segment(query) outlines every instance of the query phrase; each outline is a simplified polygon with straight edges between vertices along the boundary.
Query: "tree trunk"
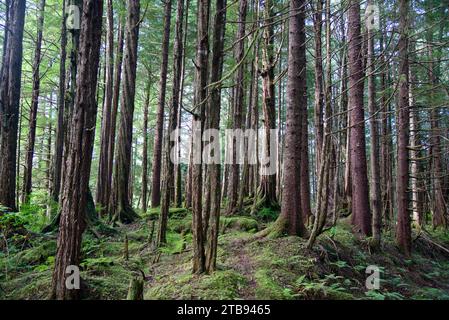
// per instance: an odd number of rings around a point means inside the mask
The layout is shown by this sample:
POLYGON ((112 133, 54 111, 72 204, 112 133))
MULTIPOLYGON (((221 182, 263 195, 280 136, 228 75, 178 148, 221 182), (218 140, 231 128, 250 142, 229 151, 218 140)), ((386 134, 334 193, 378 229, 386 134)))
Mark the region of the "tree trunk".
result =
POLYGON ((440 226, 447 228, 448 223, 446 214, 447 216, 446 202, 444 198, 443 187, 443 181, 442 176, 444 176, 441 155, 442 155, 441 148, 441 136, 443 136, 440 128, 439 117, 439 108, 434 102, 434 96, 433 92, 438 87, 437 78, 435 75, 433 59, 434 59, 432 44, 432 35, 430 35, 428 41, 429 42, 428 49, 428 53, 430 64, 428 68, 428 76, 432 87, 430 93, 430 106, 431 110, 430 113, 431 135, 430 139, 432 160, 431 165, 433 177, 433 186, 432 223, 434 228, 440 226))
MULTIPOLYGON (((184 45, 182 49, 182 70, 181 85, 178 109, 178 128, 181 128, 182 118, 182 101, 184 94, 185 68, 186 52, 186 48, 188 29, 188 16, 190 0, 186 0, 185 9, 184 33, 184 37, 183 41, 184 45)), ((176 173, 175 180, 176 187, 175 192, 175 207, 182 207, 182 175, 181 164, 175 164, 175 169, 176 173)), ((177 143, 178 155, 180 159, 181 156, 181 137, 179 137, 177 143)))
POLYGON ((302 177, 300 167, 303 163, 301 160, 303 154, 301 153, 303 145, 302 139, 304 138, 302 126, 304 122, 302 118, 304 116, 303 107, 307 105, 306 70, 305 3, 305 0, 290 0, 289 36, 288 57, 287 103, 284 160, 284 175, 282 195, 282 203, 281 214, 278 220, 279 228, 278 233, 286 233, 290 235, 307 236, 307 231, 303 223, 304 219, 301 205, 304 197, 301 188, 301 181, 302 177))
POLYGON ((174 193, 174 159, 171 158, 172 150, 176 153, 175 145, 175 141, 172 140, 171 133, 177 129, 179 105, 182 71, 183 49, 183 20, 184 0, 177 0, 177 12, 175 33, 173 67, 173 76, 172 99, 169 110, 169 117, 168 130, 166 138, 165 159, 165 168, 164 172, 165 178, 162 183, 162 194, 161 213, 159 221, 158 246, 166 242, 166 233, 168 218, 171 197, 174 193))
POLYGON ((195 145, 193 157, 194 161, 192 167, 192 213, 193 219, 192 223, 193 243, 193 273, 203 273, 205 270, 205 260, 202 211, 203 176, 202 169, 202 157, 203 145, 201 140, 204 128, 205 110, 205 104, 207 97, 208 58, 209 52, 208 30, 209 24, 210 0, 198 0, 198 13, 196 67, 195 81, 194 85, 195 93, 195 107, 198 113, 194 118, 196 125, 194 125, 192 137, 195 145))
POLYGON ((265 159, 270 159, 267 164, 262 164, 260 182, 252 211, 253 214, 262 207, 272 207, 276 208, 278 205, 276 197, 276 173, 268 172, 268 166, 273 166, 274 157, 271 149, 275 150, 271 145, 271 130, 275 128, 275 97, 274 74, 275 63, 273 50, 274 42, 273 19, 273 9, 271 1, 267 0, 264 5, 264 11, 263 15, 266 25, 263 32, 262 63, 262 69, 259 71, 262 78, 262 91, 265 136, 263 140, 264 146, 263 155, 265 159))
MULTIPOLYGON (((144 113, 143 136, 144 141, 143 145, 142 168, 142 212, 146 213, 148 202, 147 204, 148 188, 148 115, 150 99, 150 90, 151 86, 148 80, 146 91, 146 96, 144 106, 144 113)), ((148 76, 150 79, 150 74, 148 76)))
POLYGON ((14 211, 16 210, 16 180, 17 150, 17 140, 19 113, 19 107, 21 88, 22 61, 23 51, 23 39, 25 8, 25 0, 11 0, 11 3, 7 28, 10 32, 7 37, 4 61, 0 82, 0 124, 1 128, 0 147, 0 204, 14 211))
POLYGON ((352 222, 355 228, 355 232, 365 236, 371 235, 371 216, 369 206, 366 154, 363 96, 363 82, 364 74, 362 66, 361 51, 362 36, 360 32, 361 28, 360 17, 360 5, 358 1, 351 0, 349 5, 348 20, 348 36, 349 46, 348 51, 349 57, 348 61, 349 65, 349 103, 351 118, 350 148, 351 166, 351 177, 353 194, 352 201, 352 222))
POLYGON ((34 60, 32 69, 33 73, 32 97, 31 102, 29 118, 29 129, 25 157, 25 167, 23 179, 22 194, 22 198, 21 200, 22 204, 28 202, 32 189, 32 177, 33 161, 36 137, 36 126, 40 89, 40 72, 41 53, 43 33, 44 20, 45 0, 40 0, 39 15, 37 25, 37 33, 35 51, 34 60))
POLYGON ((164 32, 162 46, 162 53, 159 92, 158 108, 157 109, 156 131, 154 141, 152 177, 152 182, 151 205, 154 208, 160 206, 161 191, 160 193, 161 176, 162 154, 164 112, 165 108, 166 86, 168 67, 169 41, 170 35, 171 6, 172 4, 171 0, 165 0, 164 27, 164 32))
POLYGON ((120 119, 115 168, 111 204, 111 220, 129 223, 139 217, 133 210, 129 195, 129 185, 131 170, 131 162, 133 137, 132 136, 135 95, 136 67, 137 67, 137 52, 140 17, 140 0, 128 0, 128 9, 126 25, 126 50, 124 58, 124 78, 120 103, 121 118, 120 119))
MULTIPOLYGON (((368 107, 370 119, 369 121, 370 131, 370 142, 371 146, 370 151, 371 180, 370 189, 370 200, 372 211, 372 223, 373 247, 378 247, 380 244, 382 220, 382 211, 380 183, 380 168, 378 136, 378 127, 376 97, 375 68, 374 41, 374 34, 371 29, 368 29, 367 49, 368 51, 367 62, 368 84, 368 107)), ((371 4, 370 0, 367 5, 371 4)))
POLYGON ((74 299, 79 298, 79 290, 70 290, 66 285, 66 280, 69 273, 65 273, 70 265, 79 266, 82 236, 86 222, 85 212, 87 201, 87 194, 95 131, 91 129, 95 127, 97 108, 95 96, 97 82, 101 37, 103 0, 84 0, 83 5, 84 9, 81 19, 79 62, 77 81, 76 85, 78 89, 76 93, 71 128, 70 146, 68 152, 64 170, 66 171, 62 193, 60 225, 53 276, 52 297, 61 300, 74 299))
POLYGON ((108 168, 109 158, 113 156, 109 151, 111 142, 110 140, 112 109, 113 83, 114 53, 114 31, 113 8, 113 0, 107 0, 107 15, 106 53, 105 70, 106 75, 105 80, 105 87, 102 118, 101 129, 99 164, 98 165, 97 187, 96 194, 96 205, 100 207, 100 215, 104 212, 107 207, 110 194, 106 192, 110 190, 107 185, 110 180, 108 177, 108 168))
POLYGON ((60 49, 60 64, 59 77, 58 100, 58 118, 56 132, 56 136, 54 156, 53 182, 52 187, 51 194, 54 201, 58 202, 61 187, 62 163, 64 144, 64 134, 65 130, 64 121, 65 99, 66 72, 67 46, 67 32, 66 21, 67 21, 65 9, 66 5, 66 0, 63 0, 62 7, 61 32, 60 49))
POLYGON ((409 4, 409 0, 399 0, 399 13, 400 17, 399 24, 399 32, 400 36, 398 46, 399 54, 399 72, 398 113, 397 125, 398 135, 398 156, 396 180, 397 196, 397 214, 396 237, 397 243, 400 249, 406 256, 410 256, 411 252, 411 231, 409 209, 408 187, 409 181, 409 156, 408 152, 409 138, 409 103, 408 80, 409 72, 408 49, 409 22, 408 18, 409 4))
POLYGON ((323 122, 324 100, 323 75, 322 40, 322 20, 323 0, 316 0, 316 6, 313 18, 315 37, 315 95, 314 116, 315 126, 316 146, 315 150, 316 156, 316 174, 319 171, 321 158, 321 151, 323 143, 323 122))
MULTIPOLYGON (((216 266, 219 227, 221 194, 221 163, 208 164, 208 170, 210 205, 210 211, 206 236, 205 263, 205 268, 207 273, 215 272, 216 266)), ((226 23, 226 0, 216 0, 216 11, 213 29, 213 35, 211 69, 211 75, 210 79, 211 83, 215 83, 221 79, 223 70, 224 51, 224 42, 226 23)), ((207 106, 207 128, 219 130, 220 122, 221 100, 221 83, 219 85, 211 88, 210 96, 210 100, 207 106)))
MULTIPOLYGON (((238 19, 238 24, 236 36, 236 43, 234 55, 235 63, 239 65, 236 71, 234 81, 235 85, 234 89, 233 112, 233 119, 232 128, 235 132, 242 129, 242 125, 244 97, 244 77, 245 65, 242 60, 243 60, 245 52, 245 32, 247 8, 247 0, 239 0, 238 19)), ((232 161, 230 167, 230 173, 228 207, 227 211, 230 214, 236 213, 238 203, 240 180, 240 168, 239 159, 241 155, 241 146, 238 151, 238 143, 236 138, 232 137, 233 140, 229 141, 231 147, 230 152, 230 160, 232 161)))

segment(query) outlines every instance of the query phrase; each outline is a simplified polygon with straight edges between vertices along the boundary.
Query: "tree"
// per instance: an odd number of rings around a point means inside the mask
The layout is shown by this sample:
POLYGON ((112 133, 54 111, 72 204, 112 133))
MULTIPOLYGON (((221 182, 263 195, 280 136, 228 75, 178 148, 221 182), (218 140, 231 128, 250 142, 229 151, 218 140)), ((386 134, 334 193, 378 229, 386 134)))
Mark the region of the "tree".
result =
POLYGON ((39 16, 37 26, 37 31, 34 60, 32 70, 33 68, 33 76, 32 95, 29 119, 29 125, 28 142, 25 155, 25 169, 23 178, 22 195, 22 203, 28 202, 32 189, 32 177, 33 161, 36 137, 36 126, 40 89, 40 83, 41 77, 40 72, 41 54, 44 20, 45 0, 41 0, 39 7, 39 16))
MULTIPOLYGON (((235 82, 233 106, 233 119, 232 128, 235 130, 242 130, 242 124, 244 97, 244 77, 245 65, 243 62, 245 52, 244 52, 246 16, 247 12, 247 0, 239 0, 238 19, 238 26, 236 36, 236 43, 234 55, 236 64, 239 64, 235 74, 235 82)), ((238 159, 241 150, 237 150, 238 146, 236 137, 232 137, 233 140, 229 142, 232 146, 232 150, 230 150, 232 163, 230 166, 230 184, 228 202, 228 213, 235 213, 238 204, 240 173, 240 167, 238 159)))
POLYGON ((102 120, 101 127, 100 158, 98 168, 97 186, 96 195, 96 205, 106 209, 110 194, 110 179, 108 175, 108 168, 109 158, 114 156, 113 154, 109 154, 111 139, 111 129, 112 115, 113 79, 114 57, 114 30, 113 7, 113 0, 107 0, 107 25, 106 44, 105 79, 105 89, 103 105, 102 120))
POLYGON ((110 201, 110 215, 112 221, 119 221, 127 223, 131 222, 139 217, 134 211, 130 202, 129 191, 130 171, 132 146, 133 122, 135 95, 137 59, 137 52, 140 18, 140 0, 128 0, 127 4, 126 35, 126 49, 123 64, 124 64, 122 93, 120 103, 120 115, 119 132, 117 145, 116 160, 114 171, 114 178, 112 192, 110 201))
POLYGON ((171 0, 165 1, 164 24, 164 30, 162 46, 162 55, 159 90, 159 96, 157 112, 156 130, 154 140, 153 168, 152 171, 152 182, 151 205, 154 208, 159 206, 161 196, 160 191, 161 175, 162 153, 164 112, 165 108, 166 87, 168 66, 169 43, 170 33, 171 7, 171 0))
POLYGON ((194 124, 192 137, 194 146, 193 153, 192 151, 194 161, 192 165, 192 223, 193 245, 193 273, 199 274, 205 272, 205 262, 204 241, 202 211, 203 192, 202 151, 203 153, 202 137, 204 129, 205 117, 205 105, 207 97, 208 60, 209 44, 208 34, 210 5, 210 0, 197 0, 198 10, 197 14, 198 16, 196 51, 196 67, 194 87, 194 103, 197 110, 194 116, 194 124))
POLYGON ((262 65, 259 71, 262 78, 262 93, 265 136, 263 140, 263 146, 262 150, 264 158, 269 159, 268 163, 262 165, 260 182, 252 211, 253 213, 263 207, 278 207, 276 196, 276 174, 272 174, 267 171, 269 165, 276 165, 271 162, 275 158, 271 153, 271 130, 275 128, 275 97, 274 74, 275 65, 274 48, 273 11, 272 1, 268 0, 264 2, 263 19, 264 17, 265 25, 263 32, 262 61, 262 65))
POLYGON ((288 77, 287 84, 287 105, 284 160, 284 180, 282 192, 282 199, 281 214, 277 222, 280 224, 278 232, 292 235, 307 236, 307 231, 303 222, 304 221, 301 203, 308 195, 303 194, 300 186, 302 177, 300 167, 303 163, 301 159, 303 155, 301 152, 303 143, 301 139, 304 138, 302 129, 304 121, 301 117, 304 117, 303 106, 307 106, 306 73, 306 56, 305 17, 305 0, 290 0, 289 35, 288 77))
POLYGON ((58 201, 61 187, 61 181, 64 144, 64 133, 66 129, 64 125, 65 98, 66 74, 67 44, 67 29, 66 24, 67 22, 65 9, 66 5, 66 0, 63 0, 62 5, 61 33, 60 48, 60 65, 59 76, 58 99, 57 107, 58 109, 58 118, 56 132, 56 136, 54 154, 53 183, 51 193, 54 201, 58 201))
POLYGON ((396 179, 397 201, 397 214, 396 237, 397 243, 401 251, 408 257, 411 253, 411 233, 408 192, 409 176, 409 157, 407 148, 409 144, 409 99, 408 82, 409 72, 408 49, 408 42, 409 22, 408 18, 409 4, 408 0, 399 0, 399 33, 398 54, 399 58, 398 99, 397 111, 398 117, 398 138, 398 154, 396 179))
POLYGON ((363 104, 363 81, 364 75, 361 56, 362 52, 361 47, 362 42, 360 16, 360 5, 358 1, 351 0, 349 4, 348 17, 348 56, 349 78, 349 104, 351 119, 350 146, 351 168, 351 176, 353 196, 352 199, 352 221, 356 232, 362 235, 367 236, 371 235, 371 216, 369 208, 368 185, 365 142, 364 107, 363 104))
MULTIPOLYGON (((370 118, 369 122, 370 130, 370 142, 371 146, 370 155, 371 180, 370 189, 371 207, 373 211, 372 214, 372 224, 373 246, 378 247, 380 243, 382 219, 382 214, 381 210, 382 206, 381 200, 380 179, 380 165, 379 154, 377 117, 376 94, 375 69, 374 38, 375 35, 372 29, 368 28, 368 49, 367 65, 368 81, 368 107, 370 118)), ((371 1, 367 3, 370 5, 371 1)))
POLYGON ((165 172, 164 170, 165 179, 163 179, 162 190, 162 199, 158 238, 158 244, 166 243, 166 230, 171 197, 174 193, 174 164, 171 156, 172 150, 175 150, 175 142, 171 138, 171 133, 177 129, 178 119, 178 111, 181 87, 182 67, 183 54, 182 50, 183 44, 183 20, 184 0, 178 0, 177 7, 176 25, 174 46, 172 99, 169 110, 168 133, 166 139, 165 172))
MULTIPOLYGON (((210 201, 210 211, 207 223, 208 226, 206 236, 207 242, 205 253, 206 253, 205 268, 207 273, 210 273, 216 269, 216 263, 220 214, 221 190, 220 184, 221 182, 221 167, 220 163, 208 164, 208 182, 210 201)), ((226 13, 227 9, 226 0, 216 0, 216 12, 214 21, 213 32, 212 53, 210 79, 211 83, 217 83, 222 76, 224 55, 224 42, 226 23, 226 13)), ((219 129, 220 122, 221 100, 221 84, 219 83, 211 88, 210 99, 207 108, 207 126, 211 129, 219 129)))
POLYGON ((69 290, 66 285, 66 280, 69 273, 66 273, 68 266, 79 266, 82 236, 85 226, 85 213, 88 195, 88 185, 90 172, 95 131, 94 131, 97 109, 96 94, 101 37, 103 4, 103 0, 84 0, 80 28, 80 32, 77 87, 74 103, 73 116, 70 124, 71 128, 70 145, 67 149, 67 161, 64 166, 65 174, 61 200, 61 215, 53 275, 52 290, 51 297, 61 300, 69 300, 79 298, 79 290, 69 290))
POLYGON ((23 54, 23 40, 25 9, 25 0, 11 0, 10 5, 8 23, 6 30, 8 34, 6 38, 4 56, 0 78, 0 124, 1 128, 0 145, 0 204, 14 211, 16 210, 16 188, 17 142, 19 107, 21 88, 22 60, 23 54))

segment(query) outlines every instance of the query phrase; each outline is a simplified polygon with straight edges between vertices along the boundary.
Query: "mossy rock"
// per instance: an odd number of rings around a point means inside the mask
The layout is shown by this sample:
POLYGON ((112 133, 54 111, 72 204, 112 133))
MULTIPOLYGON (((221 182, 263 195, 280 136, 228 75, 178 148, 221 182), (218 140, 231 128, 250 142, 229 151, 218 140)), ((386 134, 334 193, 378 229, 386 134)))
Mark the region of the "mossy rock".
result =
POLYGON ((225 231, 228 229, 240 231, 251 232, 257 232, 259 229, 259 224, 257 220, 253 218, 244 216, 233 216, 229 217, 224 217, 220 219, 220 230, 225 231))
MULTIPOLYGON (((185 208, 170 208, 169 211, 169 218, 176 219, 180 219, 184 218, 188 215, 189 211, 185 208)), ((151 208, 147 210, 147 212, 142 214, 143 217, 148 220, 156 220, 160 217, 161 208, 159 207, 155 208, 151 208)))

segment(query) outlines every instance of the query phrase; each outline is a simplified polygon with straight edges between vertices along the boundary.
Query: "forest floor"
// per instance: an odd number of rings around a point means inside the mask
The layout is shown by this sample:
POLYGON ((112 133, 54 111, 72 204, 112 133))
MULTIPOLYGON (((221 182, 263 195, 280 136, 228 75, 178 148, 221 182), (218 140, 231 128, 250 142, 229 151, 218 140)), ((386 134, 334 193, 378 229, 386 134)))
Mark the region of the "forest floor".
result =
MULTIPOLYGON (((313 250, 306 250, 304 240, 297 237, 286 237, 275 239, 257 237, 257 232, 268 224, 251 217, 224 217, 221 221, 217 262, 217 271, 210 275, 191 275, 191 260, 192 256, 190 227, 191 215, 184 209, 171 209, 167 245, 156 252, 149 243, 149 235, 156 224, 152 222, 157 212, 153 210, 136 223, 118 227, 115 235, 99 237, 88 231, 84 235, 82 250, 81 276, 83 280, 82 294, 85 299, 125 299, 130 279, 143 271, 145 275, 144 299, 449 299, 449 255, 445 248, 449 247, 449 232, 437 231, 414 236, 412 257, 408 259, 401 255, 395 246, 392 235, 388 231, 384 234, 382 248, 377 252, 371 252, 367 242, 358 240, 351 234, 349 225, 344 221, 320 236, 313 250), (367 277, 366 268, 371 265, 377 266, 380 271, 380 289, 367 290, 365 283, 367 277), (129 260, 124 259, 124 243, 125 233, 128 239, 129 260)), ((8 239, 8 246, 0 245, 0 299, 46 299, 51 285, 51 275, 56 247, 56 234, 43 235, 35 232, 30 235, 15 235, 8 239)))

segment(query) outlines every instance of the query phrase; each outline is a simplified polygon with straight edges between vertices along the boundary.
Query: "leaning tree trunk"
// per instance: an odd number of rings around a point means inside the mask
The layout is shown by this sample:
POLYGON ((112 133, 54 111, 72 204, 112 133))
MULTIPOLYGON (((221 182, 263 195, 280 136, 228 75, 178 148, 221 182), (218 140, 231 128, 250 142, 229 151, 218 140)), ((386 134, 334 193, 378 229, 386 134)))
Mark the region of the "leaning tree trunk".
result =
POLYGON ((23 40, 25 9, 25 0, 11 0, 7 30, 10 30, 7 39, 4 56, 4 63, 0 80, 0 125, 1 129, 0 144, 0 204, 14 211, 16 210, 16 176, 17 154, 17 140, 19 113, 19 107, 21 88, 22 61, 23 51, 23 40))
POLYGON ((397 197, 397 213, 396 240, 400 249, 406 256, 410 256, 411 252, 411 231, 409 209, 408 189, 409 179, 409 156, 408 152, 409 138, 409 100, 408 83, 409 70, 408 51, 408 42, 409 22, 408 18, 409 4, 409 0, 399 0, 399 12, 400 16, 399 25, 399 32, 400 36, 398 45, 399 55, 399 73, 398 112, 398 117, 397 121, 398 133, 398 153, 396 181, 397 197))
POLYGON ((323 73, 322 44, 322 20, 323 0, 316 0, 316 8, 313 17, 313 21, 315 37, 315 86, 314 113, 315 133, 316 139, 315 137, 316 173, 318 173, 320 167, 321 153, 323 142, 323 120, 324 98, 323 73))
POLYGON ((163 131, 164 113, 165 107, 166 87, 168 68, 169 41, 170 35, 171 6, 172 4, 171 0, 165 1, 164 26, 164 32, 162 46, 161 77, 160 76, 159 95, 156 122, 156 131, 154 139, 154 146, 152 176, 151 208, 159 207, 161 195, 160 191, 161 177, 162 155, 163 131))
POLYGON ((124 65, 124 76, 121 99, 120 101, 121 115, 119 129, 113 187, 110 208, 111 220, 129 223, 135 220, 138 216, 134 211, 130 202, 129 193, 129 185, 131 169, 131 159, 133 138, 132 136, 135 95, 135 87, 137 60, 137 52, 140 17, 140 0, 128 0, 128 9, 126 25, 126 50, 123 63, 124 65))
POLYGON ((70 145, 67 152, 67 161, 65 165, 65 178, 62 192, 60 228, 58 237, 52 288, 52 298, 68 300, 79 298, 79 290, 70 290, 66 285, 67 275, 67 267, 79 265, 80 259, 82 236, 85 226, 85 213, 87 201, 87 192, 90 173, 95 130, 90 129, 95 127, 97 109, 97 105, 95 96, 97 83, 101 37, 103 0, 84 0, 83 4, 84 8, 81 20, 78 75, 76 85, 78 89, 76 93, 71 128, 70 145))
POLYGON ((22 204, 28 202, 32 189, 32 174, 34 153, 36 137, 36 131, 37 117, 40 89, 40 72, 41 53, 43 33, 44 20, 45 0, 40 0, 39 15, 37 25, 37 33, 35 51, 34 60, 32 69, 33 73, 32 97, 31 102, 29 118, 29 129, 26 149, 25 154, 25 167, 23 179, 22 194, 22 198, 21 200, 22 204))
POLYGON ((362 52, 361 48, 362 38, 361 33, 360 10, 360 5, 358 1, 351 0, 349 5, 348 20, 348 37, 349 45, 348 49, 349 83, 349 104, 351 121, 350 144, 351 170, 352 192, 352 221, 356 233, 366 236, 371 235, 371 216, 369 207, 368 184, 366 157, 365 131, 364 118, 363 93, 363 81, 364 75, 361 56, 362 52))

